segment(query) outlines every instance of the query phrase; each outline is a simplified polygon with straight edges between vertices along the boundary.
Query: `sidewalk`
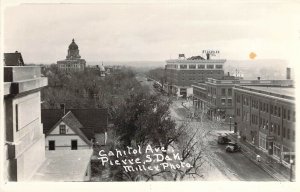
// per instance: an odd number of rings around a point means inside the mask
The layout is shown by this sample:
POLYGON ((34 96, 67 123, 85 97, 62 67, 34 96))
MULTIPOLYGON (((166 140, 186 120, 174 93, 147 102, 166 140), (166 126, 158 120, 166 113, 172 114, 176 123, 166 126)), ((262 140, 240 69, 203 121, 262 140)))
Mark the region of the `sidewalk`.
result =
MULTIPOLYGON (((290 179, 290 169, 284 166, 271 157, 270 157, 256 147, 241 139, 238 140, 236 134, 228 134, 229 138, 236 142, 240 145, 242 149, 242 153, 257 165, 263 169, 278 181, 289 181, 290 179), (261 157, 261 161, 259 163, 256 159, 257 154, 261 157)), ((295 169, 293 169, 293 180, 294 182, 295 174, 295 169)))

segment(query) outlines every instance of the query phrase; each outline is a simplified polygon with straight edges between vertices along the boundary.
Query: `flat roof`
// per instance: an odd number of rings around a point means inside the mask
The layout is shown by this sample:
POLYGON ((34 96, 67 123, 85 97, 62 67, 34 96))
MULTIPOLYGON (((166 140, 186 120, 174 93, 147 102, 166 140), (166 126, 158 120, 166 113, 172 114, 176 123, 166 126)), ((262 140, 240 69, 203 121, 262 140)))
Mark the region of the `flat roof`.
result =
POLYGON ((93 151, 92 149, 80 149, 78 150, 64 150, 46 151, 46 159, 42 165, 31 179, 31 181, 69 181, 84 181, 85 174, 92 155, 93 151))
POLYGON ((245 87, 246 88, 253 90, 266 92, 271 93, 275 95, 282 95, 291 97, 295 98, 295 88, 293 87, 279 87, 263 86, 238 86, 237 88, 245 87))

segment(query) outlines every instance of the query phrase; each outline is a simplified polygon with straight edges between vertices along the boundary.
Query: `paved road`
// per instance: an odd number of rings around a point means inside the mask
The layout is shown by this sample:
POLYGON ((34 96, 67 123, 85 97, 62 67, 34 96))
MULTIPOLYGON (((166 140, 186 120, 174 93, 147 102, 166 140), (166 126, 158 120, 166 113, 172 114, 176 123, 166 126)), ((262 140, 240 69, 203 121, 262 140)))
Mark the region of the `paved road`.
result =
MULTIPOLYGON (((207 149, 205 150, 206 166, 209 167, 214 167, 214 168, 205 169, 209 171, 206 178, 208 180, 229 180, 252 181, 274 181, 276 180, 266 172, 251 161, 241 153, 226 153, 224 145, 218 145, 216 141, 219 134, 223 132, 228 132, 228 126, 222 125, 218 122, 213 122, 208 120, 204 120, 201 122, 195 120, 189 122, 190 133, 194 133, 197 129, 201 129, 198 132, 199 135, 206 135, 205 137, 199 136, 199 138, 202 138, 204 144, 207 145, 207 149)), ((185 116, 188 116, 188 110, 182 106, 182 100, 175 100, 170 108, 171 116, 179 123, 184 120, 186 120, 185 116)), ((153 81, 147 81, 146 77, 140 76, 136 76, 137 80, 144 86, 149 87, 150 93, 155 93, 155 89, 153 87, 153 81)), ((184 106, 189 106, 186 102, 184 106)))
POLYGON ((140 82, 142 86, 148 87, 150 94, 154 94, 155 92, 155 88, 154 90, 153 83, 155 82, 151 81, 147 81, 147 78, 141 75, 136 75, 136 79, 140 82))
MULTIPOLYGON (((227 153, 225 150, 225 146, 217 144, 217 138, 219 134, 229 132, 229 127, 218 122, 213 122, 205 119, 201 122, 194 120, 191 121, 190 124, 191 133, 199 129, 202 135, 207 135, 204 137, 199 137, 205 142, 203 142, 207 147, 205 154, 209 162, 215 166, 224 176, 230 180, 251 181, 275 181, 275 179, 262 169, 255 164, 241 153, 227 153)), ((171 111, 174 111, 176 114, 176 120, 179 116, 183 119, 188 115, 187 110, 182 105, 182 101, 175 101, 171 107, 171 111)))

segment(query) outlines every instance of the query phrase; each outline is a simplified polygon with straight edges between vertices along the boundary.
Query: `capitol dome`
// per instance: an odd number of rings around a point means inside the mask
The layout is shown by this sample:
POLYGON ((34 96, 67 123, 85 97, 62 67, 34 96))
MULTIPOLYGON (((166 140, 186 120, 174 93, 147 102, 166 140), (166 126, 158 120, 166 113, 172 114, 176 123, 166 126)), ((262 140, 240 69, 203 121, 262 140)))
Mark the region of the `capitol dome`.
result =
POLYGON ((70 43, 69 48, 71 50, 77 50, 78 48, 78 46, 75 42, 73 38, 71 45, 70 43))

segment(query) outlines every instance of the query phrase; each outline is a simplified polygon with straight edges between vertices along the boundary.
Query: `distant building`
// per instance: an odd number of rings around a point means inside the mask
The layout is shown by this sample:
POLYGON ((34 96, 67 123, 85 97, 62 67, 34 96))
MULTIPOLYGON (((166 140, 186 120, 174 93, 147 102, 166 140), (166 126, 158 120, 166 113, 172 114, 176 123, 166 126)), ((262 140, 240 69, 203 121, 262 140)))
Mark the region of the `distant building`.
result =
POLYGON ((229 121, 229 117, 234 117, 233 92, 233 87, 236 85, 261 86, 282 86, 289 87, 293 86, 293 80, 260 80, 260 77, 256 80, 249 80, 237 79, 234 77, 225 75, 223 79, 217 79, 209 78, 203 83, 195 83, 192 85, 193 89, 193 103, 196 108, 202 109, 206 109, 211 119, 217 119, 229 121), (228 78, 232 77, 232 79, 228 78))
POLYGON ((279 162, 288 167, 289 167, 292 159, 295 163, 295 126, 296 122, 295 99, 295 88, 286 86, 285 87, 267 86, 234 86, 234 106, 236 130, 242 139, 257 147, 264 152, 275 159, 279 162))
POLYGON ((7 66, 24 66, 24 63, 21 53, 20 54, 17 50, 15 53, 4 53, 4 65, 7 66))
POLYGON ((43 126, 41 123, 41 96, 40 89, 48 84, 46 77, 42 77, 40 67, 34 66, 19 66, 19 61, 21 61, 21 54, 7 54, 11 56, 6 55, 6 60, 4 68, 4 102, 3 100, 4 108, 4 148, 3 159, 4 164, 3 169, 4 181, 24 181, 29 180, 43 163, 45 159, 45 137, 43 133, 43 126), (17 61, 17 66, 14 65, 15 61, 17 61))
POLYGON ((224 59, 211 59, 208 53, 206 59, 200 56, 194 56, 190 58, 185 58, 184 54, 179 54, 179 59, 171 59, 166 61, 165 70, 166 74, 166 78, 165 91, 172 94, 185 97, 192 95, 192 83, 197 82, 204 82, 208 78, 221 79, 224 75, 223 65, 227 61, 224 59))
POLYGON ((99 68, 100 74, 101 77, 105 77, 106 73, 105 67, 103 66, 103 62, 102 64, 99 68))
POLYGON ((81 57, 79 54, 79 49, 77 44, 76 44, 74 39, 73 39, 71 44, 70 44, 68 49, 68 53, 65 60, 56 61, 59 69, 67 72, 76 71, 84 71, 86 65, 86 61, 83 59, 81 59, 81 57))

